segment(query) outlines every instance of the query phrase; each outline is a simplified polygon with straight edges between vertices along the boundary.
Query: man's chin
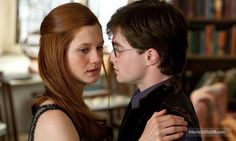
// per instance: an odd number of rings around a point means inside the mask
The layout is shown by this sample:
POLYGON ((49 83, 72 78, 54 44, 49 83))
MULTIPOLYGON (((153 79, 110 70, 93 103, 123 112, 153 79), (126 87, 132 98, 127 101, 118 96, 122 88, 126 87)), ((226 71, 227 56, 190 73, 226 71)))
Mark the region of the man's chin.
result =
POLYGON ((116 76, 117 82, 122 83, 127 83, 124 79, 117 77, 116 76))

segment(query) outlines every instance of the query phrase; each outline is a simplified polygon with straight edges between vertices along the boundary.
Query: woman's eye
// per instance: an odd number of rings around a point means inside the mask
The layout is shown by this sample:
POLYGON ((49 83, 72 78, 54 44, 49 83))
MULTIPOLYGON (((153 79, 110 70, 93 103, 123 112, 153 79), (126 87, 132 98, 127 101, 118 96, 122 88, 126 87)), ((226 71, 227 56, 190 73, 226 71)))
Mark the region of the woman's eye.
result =
POLYGON ((87 54, 89 51, 90 50, 86 48, 84 49, 80 49, 81 52, 87 54))
POLYGON ((97 51, 102 52, 103 52, 103 48, 104 50, 103 46, 98 46, 97 49, 97 51))

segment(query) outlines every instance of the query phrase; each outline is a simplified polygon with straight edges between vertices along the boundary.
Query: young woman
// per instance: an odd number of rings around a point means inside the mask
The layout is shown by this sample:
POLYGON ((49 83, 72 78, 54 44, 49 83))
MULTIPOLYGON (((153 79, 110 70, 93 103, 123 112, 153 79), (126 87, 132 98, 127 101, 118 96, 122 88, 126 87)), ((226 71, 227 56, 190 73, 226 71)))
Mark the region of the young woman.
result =
MULTIPOLYGON (((34 102, 32 106, 33 114, 33 119, 29 134, 29 141, 81 141, 105 141, 112 140, 112 134, 111 129, 106 122, 98 118, 90 110, 83 100, 82 92, 85 86, 98 80, 103 62, 103 37, 100 23, 94 14, 86 7, 78 3, 69 3, 59 6, 54 9, 46 16, 41 24, 40 33, 41 37, 40 38, 39 65, 39 73, 45 86, 45 91, 42 96, 38 97, 34 102)), ((172 118, 177 120, 184 125, 186 124, 182 118, 173 116, 172 118)), ((149 127, 147 131, 155 129, 151 125, 157 124, 155 122, 150 122, 149 127)), ((151 134, 147 134, 148 137, 151 134)))
POLYGON ((103 48, 103 41, 101 27, 97 19, 91 11, 86 7, 76 3, 71 3, 69 4, 61 5, 50 12, 44 19, 41 25, 40 31, 41 39, 40 37, 39 65, 39 72, 45 86, 45 90, 44 94, 35 100, 33 106, 33 110, 37 112, 35 118, 35 122, 32 126, 29 140, 41 141, 52 140, 63 141, 94 140, 109 140, 110 135, 107 133, 108 127, 106 123, 97 118, 89 109, 85 103, 82 96, 83 89, 86 84, 94 83, 99 77, 102 62, 103 48), (56 110, 46 110, 48 109, 58 109, 56 110))

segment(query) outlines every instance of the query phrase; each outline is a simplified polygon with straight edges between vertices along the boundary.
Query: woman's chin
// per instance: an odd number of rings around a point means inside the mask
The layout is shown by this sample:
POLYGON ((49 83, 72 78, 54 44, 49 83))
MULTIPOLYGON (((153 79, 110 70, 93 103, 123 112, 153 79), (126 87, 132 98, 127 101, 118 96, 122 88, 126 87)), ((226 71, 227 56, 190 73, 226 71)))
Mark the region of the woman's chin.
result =
POLYGON ((95 83, 97 80, 98 82, 99 77, 97 78, 91 79, 87 81, 87 85, 88 83, 89 85, 95 83))

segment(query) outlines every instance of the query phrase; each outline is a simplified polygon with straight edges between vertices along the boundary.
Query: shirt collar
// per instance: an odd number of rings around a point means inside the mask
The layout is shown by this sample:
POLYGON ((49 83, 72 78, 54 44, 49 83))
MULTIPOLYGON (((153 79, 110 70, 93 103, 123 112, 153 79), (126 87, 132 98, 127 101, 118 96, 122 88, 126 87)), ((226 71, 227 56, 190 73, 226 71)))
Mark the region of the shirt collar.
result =
POLYGON ((144 98, 150 94, 150 92, 151 92, 167 81, 170 79, 166 79, 168 80, 165 80, 154 85, 148 88, 141 92, 139 89, 135 91, 131 100, 131 103, 132 109, 136 109, 139 108, 140 104, 140 101, 144 98))

